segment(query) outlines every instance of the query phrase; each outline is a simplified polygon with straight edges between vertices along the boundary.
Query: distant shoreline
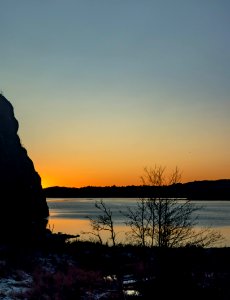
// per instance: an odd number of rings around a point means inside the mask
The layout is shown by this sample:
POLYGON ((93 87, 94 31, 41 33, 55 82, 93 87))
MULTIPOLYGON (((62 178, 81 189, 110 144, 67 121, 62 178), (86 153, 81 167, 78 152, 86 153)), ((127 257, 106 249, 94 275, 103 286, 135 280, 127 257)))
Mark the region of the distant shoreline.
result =
POLYGON ((59 197, 68 198, 142 198, 159 197, 180 198, 192 200, 223 200, 230 201, 230 179, 223 179, 219 180, 211 181, 208 180, 174 184, 174 185, 158 187, 159 186, 113 186, 97 187, 91 186, 78 188, 64 187, 57 186, 45 188, 43 190, 47 198, 61 198, 59 197))

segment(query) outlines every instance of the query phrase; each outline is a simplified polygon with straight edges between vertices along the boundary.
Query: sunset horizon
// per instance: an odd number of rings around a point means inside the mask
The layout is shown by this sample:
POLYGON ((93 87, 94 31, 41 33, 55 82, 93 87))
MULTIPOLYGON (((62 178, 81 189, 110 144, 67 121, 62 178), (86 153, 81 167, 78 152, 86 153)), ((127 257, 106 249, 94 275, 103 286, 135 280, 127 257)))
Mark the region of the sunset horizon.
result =
MULTIPOLYGON (((74 183, 74 180, 69 182, 73 182, 73 183, 68 183, 68 181, 63 184, 63 182, 54 182, 50 184, 48 180, 41 178, 42 186, 43 188, 56 187, 78 188, 93 187, 110 187, 115 186, 115 187, 136 186, 140 186, 144 185, 142 181, 141 180, 141 176, 139 176, 139 179, 131 181, 126 180, 122 181, 118 181, 118 183, 111 181, 99 181, 97 184, 97 181, 93 181, 88 183, 83 181, 83 183, 78 185, 74 183)), ((182 179, 177 183, 186 183, 200 181, 213 181, 230 180, 230 178, 224 177, 217 177, 213 176, 215 177, 209 177, 203 178, 195 177, 190 179, 189 176, 187 180, 182 179)), ((143 172, 142 175, 144 174, 143 172)))
POLYGON ((0 247, 1 260, 0 298, 20 300, 49 299, 109 299, 143 300, 155 298, 185 300, 204 299, 227 300, 230 295, 230 96, 230 0, 198 0, 64 0, 6 0, 1 2, 0 33, 1 38, 0 57, 0 247))
POLYGON ((67 186, 80 187, 84 186, 139 185, 144 168, 159 165, 167 168, 170 173, 177 166, 182 173, 181 182, 187 182, 198 180, 214 180, 230 178, 230 141, 229 137, 230 119, 230 96, 229 73, 230 68, 229 15, 230 5, 228 1, 183 2, 178 0, 161 2, 141 1, 78 1, 68 0, 65 4, 61 1, 37 2, 23 0, 19 1, 4 1, 2 8, 3 13, 0 22, 0 32, 3 41, 0 48, 1 64, 0 89, 4 95, 13 105, 16 119, 19 123, 19 136, 42 180, 43 187, 54 186, 67 186))

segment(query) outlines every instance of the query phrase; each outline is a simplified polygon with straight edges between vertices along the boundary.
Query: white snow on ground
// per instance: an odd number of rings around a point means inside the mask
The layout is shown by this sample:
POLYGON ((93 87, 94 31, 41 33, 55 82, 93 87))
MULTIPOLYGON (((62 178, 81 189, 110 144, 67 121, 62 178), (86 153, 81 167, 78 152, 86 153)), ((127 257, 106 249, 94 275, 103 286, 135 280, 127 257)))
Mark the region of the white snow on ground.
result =
POLYGON ((31 276, 23 271, 17 271, 17 273, 12 275, 11 277, 5 278, 0 278, 0 299, 3 300, 16 300, 18 299, 23 300, 21 299, 26 300, 23 296, 23 294, 27 291, 28 291, 32 284, 33 280, 31 276))

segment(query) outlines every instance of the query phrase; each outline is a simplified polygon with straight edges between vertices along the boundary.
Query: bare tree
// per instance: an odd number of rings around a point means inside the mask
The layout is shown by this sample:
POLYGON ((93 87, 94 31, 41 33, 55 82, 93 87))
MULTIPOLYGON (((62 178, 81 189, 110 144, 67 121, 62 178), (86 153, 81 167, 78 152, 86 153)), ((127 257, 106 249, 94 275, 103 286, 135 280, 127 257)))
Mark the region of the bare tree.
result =
POLYGON ((114 224, 112 216, 112 211, 107 207, 106 206, 103 200, 101 200, 95 202, 95 206, 101 213, 95 219, 89 218, 90 220, 90 224, 91 226, 93 231, 87 233, 91 234, 97 237, 97 238, 101 244, 103 243, 101 233, 103 231, 108 231, 110 235, 110 240, 112 241, 112 245, 115 246, 116 244, 116 234, 114 228, 114 224))
POLYGON ((90 221, 90 225, 92 229, 92 231, 83 231, 82 234, 88 234, 93 235, 100 244, 103 244, 103 240, 101 235, 101 231, 103 230, 100 225, 101 224, 98 224, 97 220, 95 220, 87 216, 87 217, 90 221))
POLYGON ((170 248, 171 247, 178 247, 190 245, 201 246, 206 247, 214 244, 222 239, 222 236, 217 232, 209 228, 205 228, 198 231, 195 230, 198 220, 194 213, 201 207, 196 206, 189 200, 183 200, 176 198, 163 197, 161 193, 163 187, 173 185, 179 183, 181 175, 177 167, 169 176, 165 174, 165 168, 156 166, 153 168, 145 168, 145 173, 142 179, 143 184, 158 187, 156 190, 156 194, 149 198, 145 199, 140 199, 136 208, 132 209, 129 208, 125 215, 127 218, 126 224, 131 227, 130 235, 136 242, 143 246, 147 245, 153 247, 153 246, 170 248))
POLYGON ((137 202, 137 208, 135 209, 128 208, 126 212, 120 212, 127 218, 126 225, 130 227, 131 231, 127 233, 129 237, 133 241, 138 244, 142 246, 147 246, 148 244, 150 225, 152 219, 149 213, 148 206, 147 208, 148 202, 143 198, 137 202))

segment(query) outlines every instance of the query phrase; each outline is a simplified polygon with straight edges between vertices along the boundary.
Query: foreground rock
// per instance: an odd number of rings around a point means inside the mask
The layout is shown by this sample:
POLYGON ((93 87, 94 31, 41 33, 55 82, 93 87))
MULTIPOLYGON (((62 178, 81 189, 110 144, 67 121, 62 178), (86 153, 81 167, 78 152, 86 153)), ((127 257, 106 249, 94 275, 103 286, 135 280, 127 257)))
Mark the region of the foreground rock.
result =
POLYGON ((4 96, 0 94, 0 237, 13 239, 17 237, 25 237, 38 235, 44 230, 49 212, 45 196, 42 189, 40 176, 35 169, 32 161, 27 154, 26 148, 22 147, 17 131, 19 126, 14 114, 14 110, 12 105, 4 96))

